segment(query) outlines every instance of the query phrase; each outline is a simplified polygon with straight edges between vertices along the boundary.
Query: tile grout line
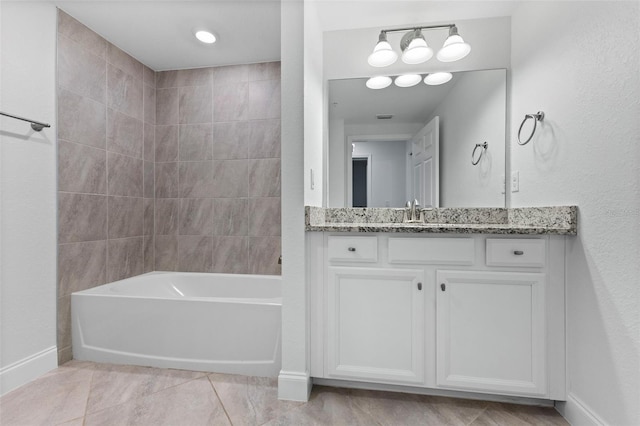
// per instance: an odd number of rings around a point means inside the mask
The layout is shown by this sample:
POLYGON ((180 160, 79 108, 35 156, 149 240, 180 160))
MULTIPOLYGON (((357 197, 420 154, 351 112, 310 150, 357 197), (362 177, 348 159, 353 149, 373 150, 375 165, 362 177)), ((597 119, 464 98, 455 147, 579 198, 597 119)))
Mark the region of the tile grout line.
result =
POLYGON ((93 386, 93 381, 95 373, 95 369, 92 368, 91 378, 89 382, 89 389, 87 393, 87 399, 86 397, 85 407, 83 415, 83 420, 82 425, 84 426, 86 422, 87 413, 88 407, 88 401, 89 401, 93 386))
POLYGON ((220 403, 226 416, 229 421, 230 425, 233 426, 233 423, 222 400, 219 395, 211 379, 210 375, 209 373, 206 377, 212 388, 216 397, 220 403))
POLYGON ((482 411, 479 412, 467 425, 467 426, 471 426, 481 415, 485 413, 488 407, 488 404, 483 407, 482 411))
MULTIPOLYGON (((86 419, 87 414, 93 415, 122 405, 143 400, 152 396, 158 393, 163 392, 169 389, 177 387, 200 379, 204 377, 208 377, 206 373, 204 372, 188 370, 176 370, 179 371, 183 371, 195 373, 201 373, 202 376, 197 377, 187 380, 183 382, 172 385, 147 394, 142 396, 135 397, 124 401, 114 405, 109 406, 93 412, 84 414, 86 419)), ((175 370, 164 368, 155 367, 137 366, 140 367, 145 368, 153 370, 158 370, 162 371, 167 370, 175 370)), ((96 365, 108 365, 121 367, 124 366, 129 366, 127 365, 116 364, 100 363, 96 363, 96 365)), ((113 371, 109 371, 108 374, 113 373, 113 371)), ((157 375, 153 375, 154 377, 157 375)), ((93 375, 92 378, 93 381, 93 375)))

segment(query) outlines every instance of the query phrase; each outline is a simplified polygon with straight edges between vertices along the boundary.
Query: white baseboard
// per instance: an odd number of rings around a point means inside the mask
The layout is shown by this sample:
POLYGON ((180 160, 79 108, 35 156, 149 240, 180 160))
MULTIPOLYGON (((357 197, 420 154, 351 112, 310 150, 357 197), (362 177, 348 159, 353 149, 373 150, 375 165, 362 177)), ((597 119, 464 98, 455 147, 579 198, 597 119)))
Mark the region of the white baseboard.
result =
POLYGON ((426 395, 439 396, 472 400, 499 402, 514 404, 547 407, 554 407, 554 401, 546 399, 484 393, 418 387, 414 386, 383 384, 384 383, 363 382, 339 379, 326 379, 313 377, 312 380, 313 384, 324 386, 344 388, 359 389, 426 395))
POLYGON ((49 348, 0 369, 0 395, 3 395, 21 386, 34 380, 44 374, 56 368, 57 368, 57 349, 55 345, 49 348))
POLYGON ((301 372, 286 371, 282 370, 278 377, 278 399, 283 400, 300 401, 305 402, 309 400, 312 386, 312 382, 308 372, 301 372))
POLYGON ((607 424, 599 418, 587 405, 578 398, 571 394, 569 394, 566 401, 558 401, 555 405, 556 410, 573 426, 601 426, 607 424))

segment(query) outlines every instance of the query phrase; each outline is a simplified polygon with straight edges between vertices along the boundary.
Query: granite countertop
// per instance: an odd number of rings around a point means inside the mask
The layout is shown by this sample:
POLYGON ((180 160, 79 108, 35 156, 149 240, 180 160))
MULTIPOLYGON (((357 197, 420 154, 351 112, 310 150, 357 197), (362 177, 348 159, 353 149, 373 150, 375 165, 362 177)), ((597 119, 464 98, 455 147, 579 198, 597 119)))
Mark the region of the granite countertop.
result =
POLYGON ((422 209, 425 219, 424 223, 403 223, 404 209, 390 208, 323 208, 306 206, 305 211, 305 223, 307 231, 351 232, 426 233, 493 234, 530 234, 577 235, 577 206, 568 206, 521 208, 454 208, 422 209))

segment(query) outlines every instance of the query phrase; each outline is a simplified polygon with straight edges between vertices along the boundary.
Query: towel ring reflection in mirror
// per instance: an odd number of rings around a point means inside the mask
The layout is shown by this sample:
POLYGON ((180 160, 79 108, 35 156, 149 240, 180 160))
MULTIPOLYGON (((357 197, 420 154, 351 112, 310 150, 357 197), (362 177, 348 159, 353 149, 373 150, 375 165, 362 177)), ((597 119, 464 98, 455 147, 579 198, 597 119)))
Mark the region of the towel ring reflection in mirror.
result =
POLYGON ((542 121, 544 118, 544 112, 539 111, 535 114, 526 114, 524 119, 521 124, 519 128, 517 137, 519 145, 523 146, 527 144, 533 137, 535 133, 538 121, 542 121), (533 128, 528 138, 523 142, 521 138, 521 132, 524 125, 528 119, 533 119, 533 128))
POLYGON ((484 143, 477 143, 474 148, 472 154, 472 165, 477 165, 480 161, 484 153, 487 149, 489 144, 485 141, 484 143), (478 148, 482 148, 479 155, 478 156, 476 160, 476 152, 478 148))

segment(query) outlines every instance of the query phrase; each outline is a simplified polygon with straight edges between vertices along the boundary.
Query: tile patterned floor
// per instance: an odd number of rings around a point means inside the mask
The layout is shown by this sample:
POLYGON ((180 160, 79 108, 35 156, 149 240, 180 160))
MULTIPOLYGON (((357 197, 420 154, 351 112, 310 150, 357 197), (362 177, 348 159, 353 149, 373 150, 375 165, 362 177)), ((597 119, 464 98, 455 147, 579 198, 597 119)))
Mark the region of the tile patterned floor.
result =
POLYGON ((302 403, 277 400, 277 384, 275 379, 128 366, 71 361, 36 380, 0 398, 0 424, 4 426, 15 425, 63 425, 67 426, 122 425, 156 426, 161 425, 289 425, 293 426, 314 425, 387 425, 391 426, 410 425, 567 425, 565 421, 554 409, 439 397, 372 391, 343 389, 315 386, 309 403, 302 403))

